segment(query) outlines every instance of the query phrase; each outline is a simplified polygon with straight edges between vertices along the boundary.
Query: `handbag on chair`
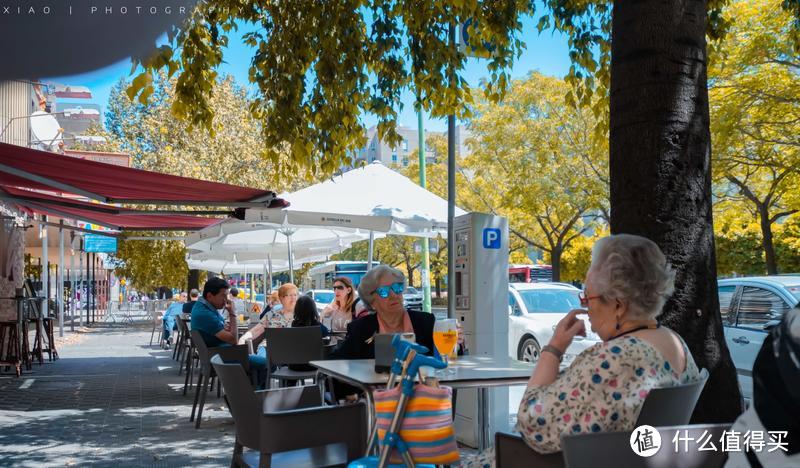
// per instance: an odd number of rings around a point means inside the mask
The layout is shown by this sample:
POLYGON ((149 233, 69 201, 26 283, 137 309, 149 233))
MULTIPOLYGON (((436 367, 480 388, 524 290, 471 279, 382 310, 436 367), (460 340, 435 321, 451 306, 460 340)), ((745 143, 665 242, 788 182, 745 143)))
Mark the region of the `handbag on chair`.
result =
MULTIPOLYGON (((448 387, 435 387, 423 384, 415 384, 414 393, 409 402, 401 425, 400 436, 407 446, 415 463, 444 465, 459 462, 459 455, 452 418, 452 389, 448 387)), ((401 395, 401 385, 388 390, 375 391, 374 396, 379 440, 383 440, 390 425, 401 395)), ((393 450, 389 463, 403 463, 403 460, 397 451, 393 450)))

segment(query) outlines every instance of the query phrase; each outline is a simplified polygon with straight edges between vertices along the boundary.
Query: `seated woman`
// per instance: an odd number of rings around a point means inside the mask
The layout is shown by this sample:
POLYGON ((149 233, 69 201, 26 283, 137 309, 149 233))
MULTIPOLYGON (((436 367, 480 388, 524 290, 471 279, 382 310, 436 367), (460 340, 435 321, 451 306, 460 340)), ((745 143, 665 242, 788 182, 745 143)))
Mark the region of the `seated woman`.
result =
POLYGON ((280 304, 276 306, 269 312, 265 316, 262 321, 266 327, 275 328, 286 328, 290 327, 293 320, 295 307, 299 294, 298 288, 293 283, 286 283, 278 288, 278 297, 280 304))
POLYGON ((297 327, 320 326, 321 328, 323 337, 331 334, 327 327, 320 322, 315 301, 310 297, 305 295, 298 298, 294 310, 294 318, 290 327, 297 327))
MULTIPOLYGON (((298 298, 294 311, 294 318, 291 327, 299 327, 320 326, 323 337, 330 335, 330 332, 326 326, 320 323, 315 301, 310 297, 305 295, 298 298)), ((288 365, 290 369, 297 371, 310 371, 316 368, 307 364, 288 365)), ((288 380, 286 385, 293 386, 296 382, 292 380, 288 380)))
POLYGON ((270 293, 265 303, 264 309, 259 316, 259 320, 261 320, 279 304, 280 304, 277 291, 272 291, 274 292, 270 293))
POLYGON ((333 301, 323 310, 322 316, 326 319, 331 318, 331 331, 336 332, 345 332, 349 323, 355 318, 355 292, 351 280, 346 277, 338 277, 334 279, 333 287, 335 296, 333 301))
POLYGON ((374 335, 378 333, 398 333, 413 332, 417 343, 428 348, 431 355, 433 351, 433 329, 435 318, 432 314, 408 310, 404 308, 403 292, 406 286, 404 274, 397 269, 384 265, 380 265, 368 271, 361 281, 358 287, 359 296, 366 307, 376 312, 348 323, 346 337, 331 354, 331 359, 367 359, 374 358, 374 335))
MULTIPOLYGON (((674 274, 664 255, 654 242, 640 236, 621 234, 599 239, 592 251, 592 262, 586 277, 585 289, 581 296, 581 305, 589 310, 578 309, 569 312, 557 325, 549 344, 544 347, 519 407, 517 428, 528 445, 539 453, 553 453, 561 450, 560 435, 610 431, 629 431, 633 429, 646 396, 651 389, 688 383, 699 379, 699 371, 685 343, 678 334, 658 324, 656 319, 673 290, 674 274), (585 324, 577 315, 588 313, 591 328, 603 341, 583 351, 568 368, 559 373, 561 357, 576 335, 585 335, 585 324)), ((486 452, 468 464, 493 464, 493 453, 486 452)))

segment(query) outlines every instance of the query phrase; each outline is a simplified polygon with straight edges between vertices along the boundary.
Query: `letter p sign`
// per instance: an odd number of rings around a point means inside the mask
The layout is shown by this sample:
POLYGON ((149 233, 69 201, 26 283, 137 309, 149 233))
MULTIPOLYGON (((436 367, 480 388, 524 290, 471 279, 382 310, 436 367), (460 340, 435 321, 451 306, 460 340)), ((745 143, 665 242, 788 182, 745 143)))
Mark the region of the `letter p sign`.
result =
POLYGON ((501 233, 500 229, 494 228, 485 228, 483 231, 483 247, 487 249, 500 249, 501 245, 501 233))

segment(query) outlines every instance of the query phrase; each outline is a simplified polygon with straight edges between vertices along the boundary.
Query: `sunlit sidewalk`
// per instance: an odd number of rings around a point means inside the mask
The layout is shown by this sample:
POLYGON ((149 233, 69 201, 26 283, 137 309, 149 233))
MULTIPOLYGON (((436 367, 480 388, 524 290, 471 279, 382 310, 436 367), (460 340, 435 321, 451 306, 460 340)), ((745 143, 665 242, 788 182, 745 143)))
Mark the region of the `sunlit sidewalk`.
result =
POLYGON ((209 392, 201 428, 196 430, 189 420, 194 394, 193 389, 182 396, 184 377, 177 374, 177 363, 171 359, 172 352, 149 346, 150 327, 99 325, 95 328, 68 337, 59 349, 60 360, 40 366, 36 364, 20 378, 2 374, 0 381, 0 465, 5 466, 222 466, 229 465, 234 442, 234 426, 222 399, 209 392))

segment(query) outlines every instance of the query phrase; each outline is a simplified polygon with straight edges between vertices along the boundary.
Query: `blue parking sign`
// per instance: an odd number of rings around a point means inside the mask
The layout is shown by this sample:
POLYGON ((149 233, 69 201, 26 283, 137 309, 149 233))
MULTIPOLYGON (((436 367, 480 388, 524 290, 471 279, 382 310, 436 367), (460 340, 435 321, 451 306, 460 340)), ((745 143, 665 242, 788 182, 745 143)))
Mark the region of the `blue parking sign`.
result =
POLYGON ((483 233, 483 247, 487 249, 500 249, 501 245, 501 233, 500 229, 494 228, 484 228, 483 233))

